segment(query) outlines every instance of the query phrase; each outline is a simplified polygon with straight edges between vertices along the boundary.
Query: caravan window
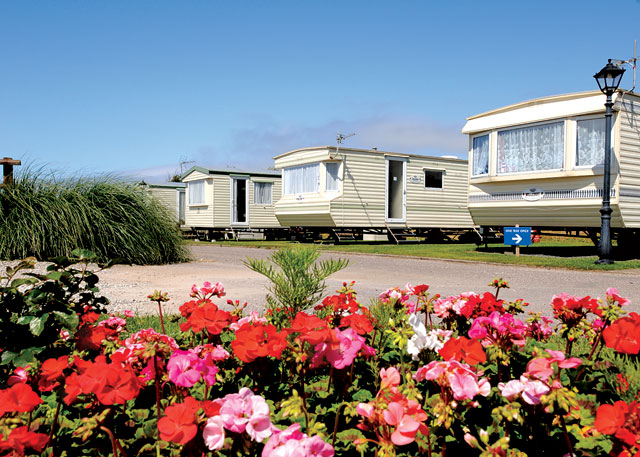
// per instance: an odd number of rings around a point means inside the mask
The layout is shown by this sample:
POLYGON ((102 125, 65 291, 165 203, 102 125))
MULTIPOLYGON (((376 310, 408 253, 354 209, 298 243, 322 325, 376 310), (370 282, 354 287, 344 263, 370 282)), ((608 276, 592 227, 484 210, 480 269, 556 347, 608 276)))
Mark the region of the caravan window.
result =
POLYGON ((564 159, 564 122, 555 122, 535 126, 499 131, 497 146, 497 174, 554 170, 563 169, 564 159))
POLYGON ((326 191, 339 191, 339 182, 340 180, 339 175, 339 171, 340 163, 336 162, 329 162, 325 164, 326 168, 326 191))
POLYGON ((474 176, 487 175, 489 171, 489 135, 484 135, 473 138, 473 166, 472 175, 474 176))
POLYGON ((319 181, 320 163, 313 163, 285 168, 283 174, 284 195, 311 193, 319 192, 319 181))
POLYGON ((444 170, 426 170, 425 168, 424 172, 425 184, 425 188, 430 189, 443 189, 443 182, 444 170))
POLYGON ((603 164, 604 160, 605 138, 605 118, 596 118, 596 119, 577 120, 577 136, 576 159, 576 166, 593 166, 603 164))
POLYGON ((273 182, 254 182, 254 204, 261 205, 272 205, 272 192, 273 182))
POLYGON ((188 185, 189 205, 200 205, 205 204, 205 180, 199 180, 197 181, 189 182, 188 185))

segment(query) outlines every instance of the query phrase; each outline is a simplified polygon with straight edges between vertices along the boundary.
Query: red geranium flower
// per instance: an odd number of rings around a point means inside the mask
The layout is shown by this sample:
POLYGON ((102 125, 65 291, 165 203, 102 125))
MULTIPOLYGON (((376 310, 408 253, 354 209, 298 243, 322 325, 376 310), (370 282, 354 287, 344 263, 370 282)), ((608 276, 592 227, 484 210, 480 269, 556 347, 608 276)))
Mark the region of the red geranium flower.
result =
POLYGON ((629 315, 618 319, 605 329, 603 333, 606 346, 614 349, 619 352, 627 354, 638 354, 640 351, 640 315, 634 312, 629 315))
POLYGON ((48 436, 45 434, 29 431, 27 426, 21 426, 12 430, 6 440, 0 441, 0 453, 5 456, 4 451, 9 451, 11 456, 24 456, 26 448, 41 453, 48 441, 48 436))
POLYGON ((50 391, 59 385, 60 378, 62 378, 64 369, 66 369, 69 365, 68 356, 62 356, 56 359, 48 359, 42 364, 39 381, 38 382, 38 388, 42 391, 50 391))
POLYGON ((198 333, 205 329, 212 335, 220 334, 232 321, 231 313, 219 309, 214 303, 207 301, 197 308, 193 309, 186 322, 182 323, 180 327, 182 331, 186 331, 191 328, 195 333, 198 333))
POLYGON ((160 433, 160 439, 173 442, 179 444, 185 444, 191 440, 197 433, 197 420, 196 413, 199 408, 199 403, 192 397, 186 397, 183 403, 178 403, 167 407, 164 412, 165 414, 158 422, 158 429, 160 433))
POLYGON ((350 327, 354 330, 360 335, 364 335, 369 333, 373 331, 373 325, 368 317, 364 315, 358 314, 352 314, 341 318, 340 325, 341 328, 346 327, 350 327))
POLYGON ((486 362, 486 355, 480 342, 475 339, 470 340, 463 336, 459 336, 461 337, 449 339, 440 350, 439 353, 443 358, 446 361, 453 359, 457 361, 460 361, 464 360, 468 365, 474 365, 486 362))
POLYGON ((271 356, 279 358, 282 352, 287 345, 286 337, 289 333, 286 331, 278 332, 276 328, 271 324, 266 325, 262 323, 244 323, 235 333, 237 338, 231 344, 234 354, 242 361, 249 363, 260 357, 271 356))
POLYGON ((635 401, 629 404, 623 401, 617 401, 612 405, 606 404, 599 407, 597 411, 594 426, 600 433, 614 435, 619 441, 618 445, 633 447, 640 447, 640 405, 635 401))
POLYGON ((314 315, 310 315, 303 312, 299 312, 294 319, 290 327, 291 332, 298 333, 301 340, 303 341, 307 341, 314 346, 324 341, 330 337, 330 330, 326 322, 314 315))
POLYGON ((29 412, 42 402, 41 398, 38 396, 28 384, 18 383, 5 390, 0 390, 0 417, 7 412, 29 412))

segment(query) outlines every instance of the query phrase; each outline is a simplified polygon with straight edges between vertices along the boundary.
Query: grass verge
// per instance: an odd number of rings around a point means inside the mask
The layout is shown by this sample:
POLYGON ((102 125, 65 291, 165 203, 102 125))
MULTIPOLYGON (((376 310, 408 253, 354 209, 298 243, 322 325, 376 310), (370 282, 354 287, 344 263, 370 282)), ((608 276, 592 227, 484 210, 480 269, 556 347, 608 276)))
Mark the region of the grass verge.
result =
MULTIPOLYGON (((615 246, 613 251, 615 263, 611 265, 596 265, 597 248, 588 240, 578 238, 544 237, 542 241, 531 246, 521 248, 520 256, 514 255, 514 248, 500 244, 489 244, 487 248, 473 244, 453 243, 431 244, 402 244, 398 245, 385 243, 347 242, 336 245, 327 243, 315 244, 323 251, 369 254, 395 255, 424 258, 432 258, 508 264, 550 268, 558 268, 578 270, 618 270, 640 268, 640 259, 629 258, 615 246)), ((277 249, 292 244, 287 241, 222 241, 214 244, 219 245, 277 249)), ((205 242, 189 242, 194 246, 205 242)))

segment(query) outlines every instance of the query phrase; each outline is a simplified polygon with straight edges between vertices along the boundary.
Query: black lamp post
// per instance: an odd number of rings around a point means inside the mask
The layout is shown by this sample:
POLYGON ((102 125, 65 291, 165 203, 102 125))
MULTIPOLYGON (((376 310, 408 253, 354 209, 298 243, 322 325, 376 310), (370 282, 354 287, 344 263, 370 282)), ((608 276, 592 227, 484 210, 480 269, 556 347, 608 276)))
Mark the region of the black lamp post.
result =
POLYGON ((612 210, 610 206, 610 191, 611 185, 610 181, 611 161, 611 139, 612 95, 618 88, 625 69, 619 67, 612 63, 610 58, 607 65, 594 75, 600 89, 606 96, 605 135, 603 194, 603 204, 600 210, 601 216, 601 232, 598 250, 598 254, 599 258, 595 264, 612 264, 615 262, 611 258, 612 249, 611 238, 611 216, 612 210))

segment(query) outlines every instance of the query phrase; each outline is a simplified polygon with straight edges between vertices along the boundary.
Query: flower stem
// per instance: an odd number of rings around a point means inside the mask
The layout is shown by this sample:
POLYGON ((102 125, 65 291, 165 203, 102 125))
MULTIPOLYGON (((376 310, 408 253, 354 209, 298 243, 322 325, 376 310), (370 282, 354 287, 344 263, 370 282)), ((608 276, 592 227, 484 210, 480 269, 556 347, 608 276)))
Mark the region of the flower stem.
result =
POLYGON ((162 301, 158 300, 158 304, 160 321, 161 325, 162 333, 166 335, 165 327, 164 325, 162 309, 161 302, 162 301))

